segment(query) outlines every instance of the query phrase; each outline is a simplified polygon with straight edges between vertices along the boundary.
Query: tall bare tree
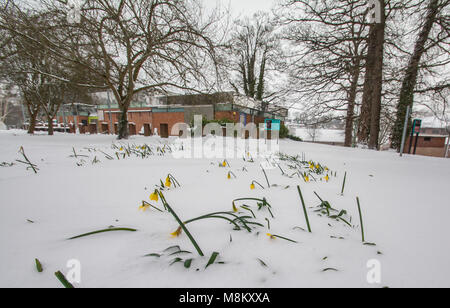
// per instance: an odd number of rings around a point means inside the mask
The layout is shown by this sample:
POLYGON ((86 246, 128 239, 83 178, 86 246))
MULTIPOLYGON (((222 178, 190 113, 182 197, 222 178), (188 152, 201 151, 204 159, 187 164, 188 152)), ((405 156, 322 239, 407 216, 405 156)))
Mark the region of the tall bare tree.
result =
POLYGON ((287 25, 283 35, 291 44, 296 52, 292 56, 294 60, 291 67, 291 76, 293 91, 299 100, 305 102, 305 109, 314 110, 318 116, 327 115, 327 119, 344 118, 346 122, 345 146, 352 146, 356 103, 360 86, 360 79, 364 63, 367 46, 366 42, 367 28, 366 18, 367 12, 367 6, 360 1, 351 0, 331 1, 320 1, 290 0, 284 2, 278 15, 282 24, 287 25))
MULTIPOLYGON (((396 112, 396 119, 392 135, 392 146, 400 151, 403 128, 403 124, 405 120, 407 107, 412 107, 414 102, 414 96, 416 91, 421 92, 426 92, 431 91, 438 92, 450 88, 448 80, 428 90, 421 89, 417 89, 419 73, 421 69, 426 69, 431 63, 422 63, 423 55, 432 50, 438 48, 447 53, 447 57, 443 59, 443 63, 439 63, 445 65, 450 63, 448 58, 450 31, 449 13, 450 1, 446 0, 429 0, 427 5, 426 12, 421 25, 421 28, 416 41, 413 52, 410 57, 403 80, 396 112), (434 26, 440 30, 433 34, 432 32, 434 26)), ((437 67, 436 62, 432 64, 437 67)))
MULTIPOLYGON (((21 18, 10 20, 2 26, 16 34, 27 38, 38 48, 44 48, 54 58, 65 63, 69 68, 86 70, 98 80, 102 80, 102 84, 88 82, 79 86, 98 87, 104 84, 112 92, 121 112, 119 123, 119 139, 127 138, 129 134, 127 113, 134 96, 143 91, 154 89, 179 89, 190 91, 201 88, 206 92, 214 86, 204 72, 214 66, 214 44, 206 33, 213 28, 215 18, 204 19, 200 4, 195 0, 144 0, 140 1, 124 0, 87 0, 80 9, 79 24, 77 18, 68 18, 68 6, 62 1, 36 0, 41 5, 35 10, 44 10, 51 14, 51 28, 58 29, 45 36, 29 37, 26 33, 15 30, 15 24, 34 27, 21 18)), ((65 81, 64 77, 58 79, 65 81)))
POLYGON ((263 102, 262 109, 266 109, 268 103, 279 100, 285 93, 281 83, 274 79, 274 75, 278 72, 282 71, 284 67, 284 56, 280 46, 281 42, 280 38, 277 34, 276 27, 271 17, 268 13, 259 12, 250 17, 245 17, 244 19, 236 20, 231 36, 230 40, 227 45, 227 54, 230 59, 227 63, 226 68, 230 74, 229 81, 233 89, 238 93, 242 93, 246 96, 257 100, 263 102))

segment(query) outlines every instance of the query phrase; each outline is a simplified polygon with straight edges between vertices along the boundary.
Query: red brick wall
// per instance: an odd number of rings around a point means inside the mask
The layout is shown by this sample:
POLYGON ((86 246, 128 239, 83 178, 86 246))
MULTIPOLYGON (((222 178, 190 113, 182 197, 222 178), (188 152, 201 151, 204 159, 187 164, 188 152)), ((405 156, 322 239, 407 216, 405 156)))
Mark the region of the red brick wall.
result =
MULTIPOLYGON (((431 141, 425 141, 425 137, 419 137, 417 148, 445 148, 446 144, 445 143, 446 138, 444 137, 431 137, 431 141)), ((408 152, 410 145, 410 141, 409 143, 410 138, 408 138, 405 148, 406 153, 408 152)), ((414 149, 415 141, 415 136, 412 141, 412 146, 414 149)))
MULTIPOLYGON (((154 132, 154 128, 157 128, 159 136, 160 134, 160 125, 163 124, 168 124, 169 131, 169 135, 172 135, 172 129, 176 123, 185 123, 184 114, 184 112, 176 112, 178 113, 173 112, 169 112, 167 113, 153 113, 152 130, 152 135, 154 132)), ((175 134, 176 137, 179 134, 175 134)))
POLYGON ((230 120, 234 122, 239 122, 239 113, 231 111, 218 111, 220 112, 215 112, 215 119, 218 120, 226 119, 230 120))
MULTIPOLYGON (((215 118, 216 120, 227 119, 232 121, 236 123, 239 123, 240 121, 240 114, 239 112, 229 111, 221 111, 215 113, 215 118)), ((253 123, 253 116, 248 114, 246 114, 246 123, 253 123)))
MULTIPOLYGON (((129 112, 128 115, 128 121, 136 124, 136 131, 138 135, 144 126, 144 124, 152 124, 152 113, 149 109, 148 111, 142 112, 129 112)), ((140 110, 145 110, 143 109, 137 109, 140 110)))

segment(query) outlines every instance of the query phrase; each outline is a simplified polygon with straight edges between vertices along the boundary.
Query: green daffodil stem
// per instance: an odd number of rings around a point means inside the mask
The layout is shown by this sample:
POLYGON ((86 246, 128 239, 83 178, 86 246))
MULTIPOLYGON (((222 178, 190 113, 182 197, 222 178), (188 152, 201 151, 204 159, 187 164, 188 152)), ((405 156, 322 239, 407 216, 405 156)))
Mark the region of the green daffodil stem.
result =
POLYGON ((344 195, 344 191, 346 183, 347 173, 346 171, 345 173, 343 183, 341 194, 342 195, 344 195))
POLYGON ((302 204, 304 212, 304 214, 308 229, 309 232, 312 233, 309 220, 307 211, 304 199, 301 191, 300 186, 297 186, 299 194, 302 204))
POLYGON ((270 185, 269 180, 267 176, 266 172, 262 166, 261 167, 261 168, 264 174, 265 178, 267 182, 268 187, 270 190, 270 185))
POLYGON ((361 226, 362 238, 362 242, 364 243, 365 241, 364 230, 362 214, 360 203, 360 201, 359 197, 356 198, 357 200, 358 209, 359 213, 361 226))
POLYGON ((258 185, 263 189, 265 189, 263 185, 262 185, 258 182, 257 181, 253 181, 252 184, 257 184, 258 185))
POLYGON ((185 225, 180 219, 174 211, 166 201, 165 207, 166 206, 168 210, 172 215, 178 223, 190 240, 197 251, 199 255, 203 257, 204 255, 201 249, 185 225))

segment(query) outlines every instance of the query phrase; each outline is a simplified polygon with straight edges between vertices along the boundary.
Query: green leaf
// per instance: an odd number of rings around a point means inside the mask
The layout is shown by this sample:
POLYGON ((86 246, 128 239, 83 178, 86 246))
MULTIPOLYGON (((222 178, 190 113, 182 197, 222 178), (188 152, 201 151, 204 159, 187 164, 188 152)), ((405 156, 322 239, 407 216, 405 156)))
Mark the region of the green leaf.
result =
POLYGON ((77 239, 83 237, 84 237, 101 233, 116 231, 125 231, 134 232, 138 231, 136 229, 126 228, 108 228, 110 229, 106 229, 92 232, 80 235, 70 238, 68 239, 70 240, 77 239))
POLYGON ((207 268, 214 263, 219 255, 219 253, 217 252, 213 252, 205 268, 207 268))
POLYGON ((169 247, 162 252, 166 252, 169 251, 173 249, 177 249, 179 251, 181 250, 180 246, 176 245, 174 246, 169 247))
POLYGON ((36 267, 37 271, 40 273, 44 272, 43 271, 43 268, 41 263, 37 258, 35 259, 36 267))
POLYGON ((154 253, 150 253, 152 254, 148 254, 143 257, 155 257, 159 258, 162 256, 160 254, 154 253))
POLYGON ((170 254, 169 256, 171 256, 181 254, 192 254, 192 253, 188 251, 183 251, 181 250, 170 254))
POLYGON ((63 274, 59 271, 55 273, 55 275, 58 279, 63 285, 66 288, 74 288, 74 286, 70 283, 69 283, 63 274))
POLYGON ((191 266, 193 259, 189 259, 184 262, 184 267, 189 269, 191 266))
POLYGON ((175 258, 175 260, 174 258, 170 264, 170 266, 171 266, 176 263, 178 263, 184 261, 180 258, 175 258))
POLYGON ((327 268, 321 271, 324 272, 333 271, 338 272, 338 270, 334 268, 327 268))
POLYGON ((374 243, 370 243, 367 242, 363 243, 363 245, 368 246, 376 246, 376 244, 374 243))
POLYGON ((268 266, 265 262, 258 258, 257 260, 259 261, 262 266, 267 268, 268 266))

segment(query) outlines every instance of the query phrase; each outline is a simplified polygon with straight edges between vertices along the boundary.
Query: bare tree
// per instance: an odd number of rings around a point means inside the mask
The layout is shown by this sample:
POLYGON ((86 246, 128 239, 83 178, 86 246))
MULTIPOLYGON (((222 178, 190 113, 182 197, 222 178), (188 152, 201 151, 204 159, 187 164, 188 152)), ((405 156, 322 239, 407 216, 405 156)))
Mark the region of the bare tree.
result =
POLYGON ((267 104, 274 101, 279 101, 285 92, 280 83, 275 80, 274 75, 283 70, 285 66, 283 53, 280 47, 281 41, 276 32, 276 26, 268 13, 259 12, 253 15, 251 18, 247 17, 240 20, 236 20, 230 39, 226 47, 227 55, 230 59, 226 64, 226 68, 230 74, 229 81, 233 89, 238 93, 242 93, 249 97, 257 100, 263 102, 262 107, 263 111, 267 108, 267 104))
MULTIPOLYGON (((414 97, 418 84, 418 79, 420 70, 443 65, 447 65, 450 61, 448 58, 449 48, 450 28, 449 15, 444 13, 449 11, 450 1, 446 0, 429 0, 427 5, 426 14, 423 20, 415 45, 414 50, 410 57, 403 81, 397 108, 396 116, 397 116, 393 130, 392 137, 392 146, 400 151, 403 125, 406 115, 407 106, 413 107, 414 97), (428 52, 432 53, 432 49, 439 49, 448 55, 437 65, 435 61, 432 63, 422 63, 423 55, 428 52), (432 31, 435 26, 440 29, 434 35, 432 31)), ((450 88, 450 84, 448 80, 427 90, 423 89, 417 89, 422 93, 429 91, 438 92, 450 88)), ((435 59, 439 59, 439 55, 434 54, 435 59)))
POLYGON ((346 129, 345 146, 352 146, 356 102, 360 88, 360 78, 364 63, 367 46, 366 41, 367 30, 368 26, 366 22, 367 6, 360 1, 351 0, 333 1, 321 1, 289 0, 284 2, 278 14, 281 23, 285 25, 284 37, 294 46, 295 52, 292 56, 291 77, 294 92, 297 100, 305 102, 305 110, 315 110, 317 116, 326 115, 346 120, 346 129))
MULTIPOLYGON (((145 0, 141 1, 123 0, 112 1, 100 0, 87 0, 81 9, 80 23, 70 23, 67 17, 68 12, 67 3, 43 0, 38 0, 40 6, 39 10, 44 10, 51 14, 51 28, 58 29, 45 36, 29 37, 26 33, 15 30, 16 24, 34 28, 22 19, 9 20, 3 27, 30 40, 38 48, 44 48, 54 58, 65 63, 73 69, 86 70, 98 80, 102 80, 101 84, 89 82, 78 86, 97 87, 104 85, 111 90, 121 111, 119 123, 119 139, 128 138, 128 123, 127 112, 134 95, 147 90, 156 89, 178 89, 192 91, 202 85, 205 91, 209 91, 214 85, 203 71, 214 66, 213 42, 207 35, 207 31, 212 30, 215 18, 204 20, 199 2, 192 0, 145 0)), ((67 81, 59 76, 51 76, 56 79, 67 81)), ((47 71, 40 74, 49 74, 47 71)))

